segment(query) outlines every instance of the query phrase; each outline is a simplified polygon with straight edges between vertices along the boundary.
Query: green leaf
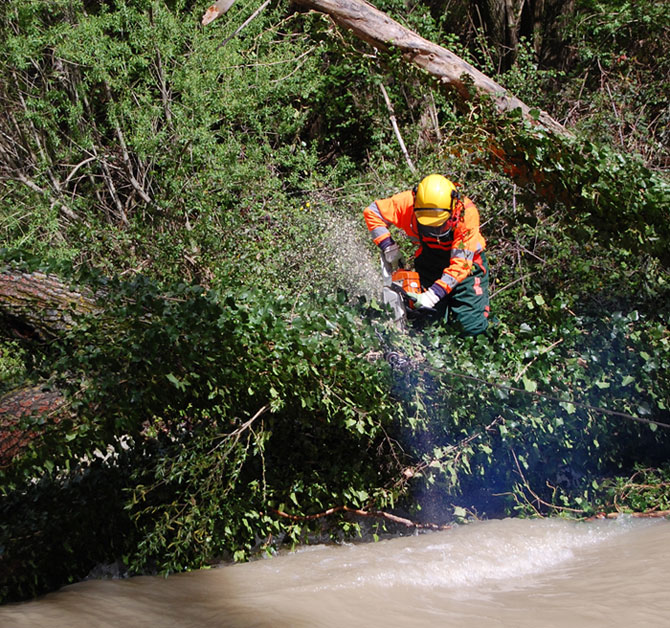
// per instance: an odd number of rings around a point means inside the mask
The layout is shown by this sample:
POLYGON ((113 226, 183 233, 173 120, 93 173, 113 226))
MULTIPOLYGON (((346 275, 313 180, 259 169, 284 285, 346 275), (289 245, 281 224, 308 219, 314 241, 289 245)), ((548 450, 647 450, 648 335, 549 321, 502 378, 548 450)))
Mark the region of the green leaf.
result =
POLYGON ((454 517, 458 519, 465 519, 467 516, 467 511, 463 508, 459 506, 455 506, 453 512, 454 517))
POLYGON ((529 392, 535 392, 537 389, 537 383, 526 376, 524 374, 523 379, 523 381, 524 389, 529 392))
POLYGON ((174 374, 170 373, 166 375, 166 377, 175 387, 180 388, 182 387, 182 383, 174 374))

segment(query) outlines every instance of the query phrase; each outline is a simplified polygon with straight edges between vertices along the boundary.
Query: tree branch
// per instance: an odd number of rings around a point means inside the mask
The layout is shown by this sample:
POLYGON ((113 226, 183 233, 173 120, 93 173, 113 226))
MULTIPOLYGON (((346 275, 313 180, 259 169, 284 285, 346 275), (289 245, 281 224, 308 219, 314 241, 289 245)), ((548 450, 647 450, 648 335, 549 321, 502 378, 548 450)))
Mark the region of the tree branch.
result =
MULTIPOLYGON (((217 48, 220 48, 227 44, 231 40, 235 37, 252 21, 263 11, 270 2, 270 0, 265 0, 265 2, 239 27, 235 31, 235 32, 224 40, 217 48)), ((203 24, 207 23, 206 22, 203 16, 203 24)), ((215 19, 215 15, 211 20, 215 19)))
POLYGON ((416 173, 416 169, 407 150, 398 126, 393 107, 383 83, 379 83, 380 89, 383 95, 394 131, 404 156, 412 173, 416 173))
POLYGON ((281 517, 296 521, 311 521, 326 517, 339 512, 348 512, 363 517, 381 518, 408 527, 413 527, 419 529, 444 530, 450 529, 453 526, 447 525, 440 525, 432 523, 420 523, 383 511, 356 509, 344 505, 330 508, 325 511, 311 515, 294 515, 275 509, 270 509, 270 511, 281 517))

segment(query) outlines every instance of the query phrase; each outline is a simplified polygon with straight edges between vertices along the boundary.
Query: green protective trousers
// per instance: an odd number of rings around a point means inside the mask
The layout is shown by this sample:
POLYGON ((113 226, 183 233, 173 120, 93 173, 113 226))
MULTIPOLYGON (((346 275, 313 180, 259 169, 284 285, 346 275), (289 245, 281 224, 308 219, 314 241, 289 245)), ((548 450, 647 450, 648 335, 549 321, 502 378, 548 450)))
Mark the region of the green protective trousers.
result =
MULTIPOLYGON (((440 317, 459 328, 462 334, 474 336, 486 332, 489 326, 490 311, 489 294, 489 268, 485 251, 481 251, 474 259, 474 264, 471 274, 453 288, 450 293, 437 304, 436 308, 440 317)), ((429 255, 425 256, 423 251, 415 260, 415 267, 420 277, 422 285, 428 289, 442 274, 444 266, 436 262, 435 256, 429 255)))

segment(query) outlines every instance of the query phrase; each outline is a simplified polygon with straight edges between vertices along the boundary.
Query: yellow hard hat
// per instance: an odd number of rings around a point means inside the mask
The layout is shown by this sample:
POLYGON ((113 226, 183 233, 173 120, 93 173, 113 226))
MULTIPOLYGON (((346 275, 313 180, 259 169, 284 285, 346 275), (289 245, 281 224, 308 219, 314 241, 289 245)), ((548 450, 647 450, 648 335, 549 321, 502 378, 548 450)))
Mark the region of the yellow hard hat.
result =
POLYGON ((442 225, 451 217, 454 201, 458 196, 455 184, 440 174, 431 174, 424 178, 419 184, 416 189, 414 208, 417 219, 421 225, 435 227, 442 225))

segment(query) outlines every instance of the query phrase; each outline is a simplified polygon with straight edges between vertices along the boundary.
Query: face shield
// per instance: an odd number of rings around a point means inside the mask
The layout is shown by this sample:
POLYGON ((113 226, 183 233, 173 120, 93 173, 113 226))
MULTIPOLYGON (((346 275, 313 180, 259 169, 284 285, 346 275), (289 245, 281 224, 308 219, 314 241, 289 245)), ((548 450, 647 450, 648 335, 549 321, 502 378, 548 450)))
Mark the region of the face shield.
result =
POLYGON ((449 239, 453 226, 452 216, 451 211, 444 209, 430 208, 415 209, 415 215, 417 219, 417 223, 420 237, 441 240, 449 239))

